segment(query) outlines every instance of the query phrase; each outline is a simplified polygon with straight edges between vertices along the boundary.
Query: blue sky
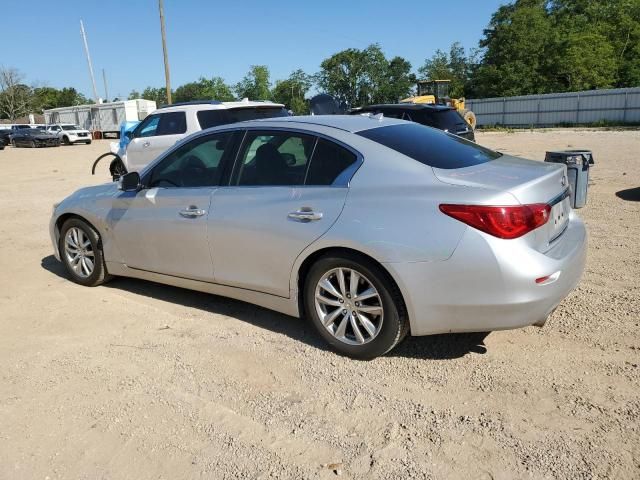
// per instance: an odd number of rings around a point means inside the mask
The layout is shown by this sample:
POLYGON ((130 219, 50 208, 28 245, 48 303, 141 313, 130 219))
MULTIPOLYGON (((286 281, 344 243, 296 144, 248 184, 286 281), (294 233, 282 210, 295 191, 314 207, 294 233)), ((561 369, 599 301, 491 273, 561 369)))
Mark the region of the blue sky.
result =
MULTIPOLYGON (((367 1, 244 0, 233 2, 194 0, 165 0, 166 27, 173 88, 202 76, 221 76, 231 85, 241 79, 252 64, 265 64, 270 67, 273 80, 287 77, 291 71, 300 68, 309 73, 317 72, 321 61, 337 51, 348 48, 363 48, 378 41, 388 57, 399 55, 409 60, 416 69, 439 48, 447 50, 452 42, 459 41, 468 49, 475 47, 492 14, 505 0, 462 0, 446 2, 405 0, 367 1)), ((30 8, 3 8, 0 41, 3 45, 0 65, 18 68, 26 76, 26 83, 57 87, 72 86, 91 98, 92 90, 79 30, 79 19, 84 21, 100 96, 104 96, 101 70, 106 69, 110 96, 127 96, 132 89, 165 85, 157 0, 85 0, 56 3, 31 1, 30 8)))

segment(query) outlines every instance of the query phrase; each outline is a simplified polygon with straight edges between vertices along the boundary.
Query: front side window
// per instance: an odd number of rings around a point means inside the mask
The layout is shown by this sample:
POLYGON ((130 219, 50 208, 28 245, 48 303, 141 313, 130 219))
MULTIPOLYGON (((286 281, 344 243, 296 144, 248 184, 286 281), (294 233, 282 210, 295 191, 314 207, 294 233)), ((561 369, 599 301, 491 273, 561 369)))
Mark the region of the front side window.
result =
POLYGON ((146 118, 139 126, 136 130, 135 137, 148 137, 155 136, 158 125, 160 119, 159 115, 151 115, 146 118))
POLYGON ((249 131, 245 140, 236 175, 236 184, 244 186, 291 186, 304 184, 307 167, 315 142, 315 137, 308 135, 292 132, 263 132, 249 131))
POLYGON ((152 170, 147 184, 148 188, 161 187, 167 188, 176 187, 197 187, 218 186, 222 177, 226 156, 232 155, 234 132, 224 132, 198 138, 180 147, 164 159, 152 170))

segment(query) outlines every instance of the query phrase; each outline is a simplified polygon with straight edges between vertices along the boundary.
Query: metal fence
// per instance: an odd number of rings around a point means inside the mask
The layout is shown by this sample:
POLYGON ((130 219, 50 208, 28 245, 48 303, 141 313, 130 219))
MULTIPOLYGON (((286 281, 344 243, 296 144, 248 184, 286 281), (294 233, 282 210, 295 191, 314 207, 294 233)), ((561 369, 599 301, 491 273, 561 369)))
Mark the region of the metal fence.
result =
POLYGON ((467 107, 476 114, 478 127, 496 125, 512 127, 518 127, 592 124, 600 122, 623 123, 640 123, 640 87, 548 94, 467 100, 467 107))

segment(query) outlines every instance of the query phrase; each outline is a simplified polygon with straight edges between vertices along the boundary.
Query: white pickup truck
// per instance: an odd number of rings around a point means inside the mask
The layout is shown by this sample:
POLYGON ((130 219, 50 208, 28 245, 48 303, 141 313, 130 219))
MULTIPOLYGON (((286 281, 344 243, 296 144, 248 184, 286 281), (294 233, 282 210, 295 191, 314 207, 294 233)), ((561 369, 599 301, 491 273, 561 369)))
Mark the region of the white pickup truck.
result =
POLYGON ((62 144, 69 145, 79 143, 91 144, 92 140, 91 134, 88 130, 82 129, 79 126, 71 124, 54 124, 46 126, 46 131, 57 135, 62 144))

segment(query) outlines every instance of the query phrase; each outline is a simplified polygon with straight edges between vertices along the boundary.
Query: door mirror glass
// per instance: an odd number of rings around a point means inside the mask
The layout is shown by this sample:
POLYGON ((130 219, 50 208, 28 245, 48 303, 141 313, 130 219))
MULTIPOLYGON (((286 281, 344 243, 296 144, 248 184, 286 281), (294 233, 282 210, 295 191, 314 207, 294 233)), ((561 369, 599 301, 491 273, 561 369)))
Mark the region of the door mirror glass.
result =
POLYGON ((118 189, 127 192, 132 191, 136 191, 140 190, 140 177, 138 172, 130 172, 120 177, 118 181, 118 189))

